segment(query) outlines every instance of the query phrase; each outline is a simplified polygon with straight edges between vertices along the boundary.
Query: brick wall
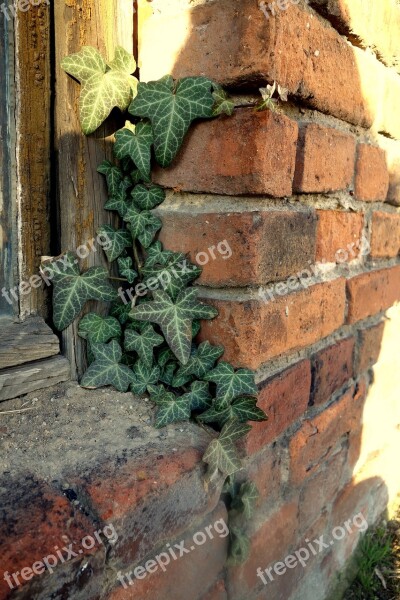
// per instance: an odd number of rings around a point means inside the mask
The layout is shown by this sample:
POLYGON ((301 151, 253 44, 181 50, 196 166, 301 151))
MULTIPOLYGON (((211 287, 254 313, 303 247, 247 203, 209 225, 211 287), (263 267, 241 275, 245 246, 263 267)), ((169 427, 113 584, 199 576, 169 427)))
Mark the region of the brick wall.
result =
MULTIPOLYGON (((204 267, 199 283, 202 297, 219 308, 219 317, 203 325, 201 338, 225 345, 225 359, 256 370, 260 403, 270 420, 255 425, 243 445, 244 468, 239 477, 253 480, 261 491, 256 513, 247 526, 251 542, 249 560, 240 567, 226 567, 227 539, 217 536, 190 554, 126 587, 118 583, 118 573, 127 573, 174 544, 193 539, 193 533, 227 516, 225 506, 219 501, 221 489, 203 490, 201 455, 208 440, 205 432, 191 425, 169 427, 161 434, 151 429, 149 409, 132 407, 124 395, 107 393, 99 399, 102 413, 93 429, 90 392, 65 392, 71 408, 63 430, 53 412, 46 416, 50 444, 24 453, 22 426, 7 449, 22 460, 19 470, 12 469, 17 493, 10 495, 5 484, 2 504, 13 525, 1 534, 7 541, 2 557, 12 573, 48 554, 65 533, 76 538, 113 522, 120 535, 115 548, 107 544, 59 566, 56 575, 35 576, 12 594, 2 581, 0 598, 67 598, 91 600, 324 600, 329 597, 353 553, 366 522, 371 525, 399 499, 398 460, 400 448, 400 373, 398 355, 400 328, 400 90, 399 39, 400 7, 389 0, 371 0, 367 10, 362 0, 280 0, 262 10, 256 0, 139 0, 141 80, 155 79, 170 71, 174 76, 207 75, 228 87, 238 106, 233 116, 195 125, 171 168, 156 171, 155 180, 167 188, 167 201, 157 210, 165 225, 159 239, 171 249, 187 252, 204 267), (279 112, 254 112, 259 87, 275 80, 290 90, 289 102, 280 104, 279 112), (310 554, 303 566, 289 561, 301 548, 310 554), (49 474, 34 458, 45 453, 52 466, 49 474), (29 518, 20 518, 23 504, 29 507, 29 518), (79 449, 71 453, 67 439, 79 449)), ((41 426, 32 419, 25 427, 41 426)))

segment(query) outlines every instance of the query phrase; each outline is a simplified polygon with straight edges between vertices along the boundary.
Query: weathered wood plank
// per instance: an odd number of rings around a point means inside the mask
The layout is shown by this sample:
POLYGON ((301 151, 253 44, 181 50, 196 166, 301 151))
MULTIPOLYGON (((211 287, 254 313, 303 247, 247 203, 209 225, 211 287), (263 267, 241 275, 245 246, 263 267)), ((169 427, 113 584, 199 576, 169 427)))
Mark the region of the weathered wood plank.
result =
MULTIPOLYGON (((58 251, 74 250, 94 237, 97 229, 101 224, 111 222, 111 214, 103 209, 106 196, 104 183, 96 171, 97 165, 106 158, 111 159, 112 151, 110 135, 124 122, 114 123, 110 121, 91 136, 86 137, 82 134, 79 122, 78 105, 80 86, 62 71, 60 64, 63 57, 80 50, 82 45, 93 45, 108 57, 112 57, 116 45, 120 45, 133 53, 133 28, 134 10, 132 0, 60 0, 54 3, 55 18, 56 56, 56 73, 57 89, 55 111, 56 122, 55 131, 58 160, 58 190, 60 206, 61 230, 61 246, 58 251)), ((77 337, 77 325, 73 324, 63 334, 63 351, 70 360, 72 378, 80 376, 85 368, 84 347, 82 340, 77 337)), ((82 266, 106 265, 106 261, 99 247, 96 252, 91 252, 86 260, 82 261, 82 266)))
MULTIPOLYGON (((17 192, 18 220, 18 249, 19 253, 18 276, 19 282, 25 282, 38 273, 41 256, 49 254, 50 248, 50 226, 49 222, 51 150, 51 77, 50 62, 51 58, 50 35, 50 6, 46 3, 41 3, 36 6, 32 4, 27 12, 17 11, 15 21, 15 92, 17 100, 15 113, 16 123, 17 192)), ((47 312, 45 285, 20 295, 20 308, 19 312, 21 319, 33 314, 46 316, 47 312)))
POLYGON ((11 399, 30 392, 46 388, 68 380, 70 373, 69 361, 65 357, 57 356, 56 357, 34 362, 22 366, 0 371, 0 401, 11 399))
POLYGON ((32 317, 21 323, 15 323, 5 326, 0 329, 0 369, 6 368, 19 365, 59 354, 59 341, 57 337, 40 317, 32 317))

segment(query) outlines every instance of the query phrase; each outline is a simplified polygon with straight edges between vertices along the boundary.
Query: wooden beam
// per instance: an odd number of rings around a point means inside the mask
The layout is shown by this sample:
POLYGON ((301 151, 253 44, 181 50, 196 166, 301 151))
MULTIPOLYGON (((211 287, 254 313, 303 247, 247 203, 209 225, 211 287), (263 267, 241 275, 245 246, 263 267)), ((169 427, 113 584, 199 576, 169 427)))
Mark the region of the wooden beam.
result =
MULTIPOLYGON (((112 156, 111 134, 124 123, 110 120, 93 135, 86 137, 81 133, 78 110, 80 86, 59 67, 63 57, 80 50, 83 45, 92 45, 109 58, 113 56, 115 46, 120 45, 130 52, 134 50, 133 33, 134 11, 132 0, 70 0, 66 2, 60 0, 54 3, 55 17, 55 54, 56 70, 55 141, 58 158, 58 192, 60 205, 61 239, 60 251, 73 250, 95 237, 97 228, 105 223, 110 223, 112 218, 103 208, 106 197, 104 182, 95 169, 103 160, 112 156)), ((76 322, 64 332, 62 338, 63 351, 70 360, 72 378, 80 376, 85 369, 85 350, 83 341, 77 336, 76 322)), ((98 246, 96 252, 91 252, 86 260, 82 261, 82 267, 108 264, 101 250, 98 246)), ((99 308, 94 302, 88 309, 99 308)))
POLYGON ((70 373, 70 368, 68 360, 64 357, 60 356, 42 360, 6 370, 0 371, 0 401, 11 399, 33 391, 40 390, 68 380, 70 373))
POLYGON ((3 369, 59 354, 59 341, 57 337, 41 318, 37 317, 32 317, 21 323, 14 323, 0 327, 0 369, 3 369))

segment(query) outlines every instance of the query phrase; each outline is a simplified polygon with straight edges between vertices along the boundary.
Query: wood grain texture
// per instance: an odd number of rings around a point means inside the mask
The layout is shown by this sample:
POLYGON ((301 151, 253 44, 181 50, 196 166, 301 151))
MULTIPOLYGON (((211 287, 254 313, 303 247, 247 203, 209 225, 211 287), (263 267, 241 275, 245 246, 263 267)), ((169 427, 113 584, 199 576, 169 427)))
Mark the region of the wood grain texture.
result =
POLYGON ((59 353, 59 341, 57 337, 41 318, 37 317, 32 317, 21 323, 15 323, 0 327, 0 369, 11 367, 30 362, 55 355, 59 353))
MULTIPOLYGON (((97 228, 104 223, 110 223, 113 217, 103 208, 106 198, 104 180, 96 171, 97 166, 106 158, 110 159, 112 155, 112 135, 118 127, 123 126, 123 121, 118 111, 114 111, 115 119, 110 118, 107 123, 91 136, 85 137, 81 132, 78 109, 80 86, 59 67, 63 57, 80 50, 83 45, 92 45, 106 56, 112 57, 116 44, 133 53, 133 22, 134 12, 132 0, 57 0, 54 5, 55 17, 56 81, 55 131, 58 160, 58 192, 60 205, 61 237, 61 252, 75 249, 95 237, 97 228)), ((70 360, 72 378, 80 376, 85 369, 84 342, 77 337, 77 322, 64 331, 62 338, 63 351, 70 360)), ((98 244, 97 251, 89 254, 88 258, 82 261, 82 267, 108 264, 98 244)), ((104 305, 90 304, 87 310, 104 310, 104 305)))
MULTIPOLYGON (((31 6, 27 12, 18 11, 15 20, 15 37, 16 131, 18 232, 18 282, 29 281, 30 277, 38 273, 41 256, 49 253, 50 236, 49 213, 50 181, 51 117, 50 29, 50 7, 46 4, 31 6)), ((47 315, 47 307, 45 285, 38 289, 32 289, 29 294, 20 295, 20 317, 24 318, 33 314, 47 315)))
POLYGON ((40 390, 68 380, 70 373, 69 361, 65 357, 57 356, 56 357, 42 360, 16 367, 0 371, 0 401, 11 399, 33 391, 40 390))

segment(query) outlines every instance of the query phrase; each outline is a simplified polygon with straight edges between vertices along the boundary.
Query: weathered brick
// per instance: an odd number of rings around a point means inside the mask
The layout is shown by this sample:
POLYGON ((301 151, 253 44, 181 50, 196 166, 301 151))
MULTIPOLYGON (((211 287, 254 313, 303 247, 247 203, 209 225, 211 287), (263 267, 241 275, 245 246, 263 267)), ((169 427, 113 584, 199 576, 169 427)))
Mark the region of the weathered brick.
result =
POLYGON ((363 214, 351 212, 318 210, 317 213, 318 217, 317 234, 316 260, 322 262, 336 262, 341 264, 350 262, 359 256, 362 243, 362 236, 364 221, 363 214))
POLYGON ((385 326, 384 322, 379 324, 359 331, 359 345, 357 365, 357 370, 361 373, 373 367, 377 361, 380 355, 384 331, 385 326))
POLYGON ((275 439, 300 417, 307 409, 309 400, 311 383, 311 366, 309 360, 304 360, 269 380, 262 385, 258 398, 258 406, 268 415, 268 421, 252 424, 252 429, 247 436, 245 444, 246 454, 252 454, 258 451, 275 439))
POLYGON ((232 86, 243 85, 257 88, 266 82, 275 80, 306 101, 309 105, 347 121, 369 127, 373 121, 380 92, 371 76, 370 60, 362 50, 352 48, 340 34, 308 9, 288 3, 287 10, 275 10, 275 15, 267 18, 254 0, 241 0, 239 11, 237 3, 230 0, 221 0, 215 3, 203 3, 189 10, 182 10, 183 3, 177 0, 152 2, 152 11, 148 7, 148 2, 141 0, 139 7, 140 24, 139 59, 142 80, 147 81, 157 79, 170 72, 176 77, 201 74, 221 83, 232 86), (367 79, 371 93, 366 96, 366 88, 359 72, 366 61, 368 65, 363 74, 367 79), (163 52, 156 54, 153 49, 163 40, 163 52))
POLYGON ((396 257, 400 252, 400 214, 393 214, 382 212, 374 212, 372 218, 371 251, 371 257, 376 258, 381 258, 396 257))
POLYGON ((223 579, 219 579, 216 583, 209 591, 205 596, 200 599, 202 600, 227 600, 227 594, 225 586, 225 583, 223 579))
MULTIPOLYGON (((218 521, 223 520, 226 526, 228 521, 225 507, 221 502, 213 513, 209 514, 203 522, 179 539, 175 540, 169 539, 170 546, 174 549, 174 543, 180 544, 183 540, 186 549, 191 551, 180 556, 180 551, 176 550, 177 559, 170 558, 170 563, 162 569, 150 565, 153 572, 145 571, 140 573, 142 579, 135 578, 132 565, 129 570, 133 584, 129 584, 129 579, 125 576, 124 581, 126 588, 119 586, 109 596, 110 600, 129 600, 136 598, 147 600, 158 598, 165 600, 173 600, 187 598, 198 600, 204 597, 204 590, 208 582, 215 580, 223 569, 227 558, 228 540, 221 522, 217 527, 221 534, 215 531, 213 525, 218 521), (209 526, 213 539, 209 538, 205 530, 209 526), (202 532, 203 536, 196 538, 202 543, 196 543, 195 534, 202 532)), ((147 556, 139 566, 145 567, 146 563, 162 552, 169 552, 165 546, 154 552, 151 558, 147 556)), ((222 600, 224 595, 214 597, 222 600)))
POLYGON ((400 299, 400 266, 396 266, 391 268, 365 273, 351 279, 347 283, 349 309, 348 310, 348 323, 354 323, 387 309, 400 299))
POLYGON ((154 172, 154 181, 166 187, 187 191, 234 195, 266 194, 279 197, 291 196, 294 173, 298 127, 296 122, 281 114, 277 114, 269 111, 257 112, 251 109, 240 109, 231 117, 225 117, 196 124, 189 132, 183 146, 171 167, 165 169, 157 168, 154 172))
POLYGON ((272 507, 277 505, 281 495, 283 482, 284 458, 284 450, 276 444, 271 444, 270 446, 264 447, 258 455, 244 460, 244 469, 237 474, 238 480, 242 482, 249 480, 253 481, 257 486, 260 496, 258 506, 263 509, 267 506, 272 507))
POLYGON ((310 123, 300 129, 296 166, 293 188, 298 192, 328 192, 348 189, 352 183, 354 174, 356 142, 353 136, 332 128, 323 126, 315 123, 310 123))
POLYGON ((359 390, 352 386, 341 398, 315 417, 304 421, 298 432, 294 435, 289 444, 290 462, 290 476, 292 484, 299 484, 308 477, 320 469, 320 464, 328 459, 340 449, 343 436, 357 426, 361 420, 366 389, 363 385, 359 390))
POLYGON ((358 200, 367 201, 385 201, 388 193, 389 185, 389 175, 386 160, 385 151, 380 148, 365 144, 359 144, 357 151, 355 186, 355 195, 358 200))
POLYGON ((396 206, 400 206, 400 141, 383 136, 379 136, 379 146, 386 151, 386 157, 389 173, 389 190, 387 196, 387 202, 396 206))
POLYGON ((213 320, 203 322, 199 339, 204 340, 208 339, 211 343, 222 343, 225 347, 224 359, 232 362, 236 365, 257 368, 269 359, 297 348, 305 347, 329 335, 343 324, 345 308, 345 280, 341 278, 328 282, 312 286, 305 290, 277 298, 272 301, 250 298, 244 293, 240 295, 236 293, 232 296, 221 292, 202 292, 204 300, 218 308, 220 315, 213 320))
POLYGON ((312 356, 312 384, 310 402, 317 405, 327 402, 334 392, 340 389, 347 381, 353 377, 353 357, 355 342, 354 337, 341 341, 322 350, 312 356))
POLYGON ((200 202, 183 194, 182 199, 167 201, 157 211, 164 224, 158 239, 169 249, 190 254, 191 261, 204 268, 198 283, 213 286, 243 286, 253 284, 262 284, 289 276, 307 266, 315 260, 315 238, 316 218, 313 209, 300 209, 280 210, 257 208, 239 211, 235 210, 231 202, 227 203, 221 198, 208 197, 200 202))

